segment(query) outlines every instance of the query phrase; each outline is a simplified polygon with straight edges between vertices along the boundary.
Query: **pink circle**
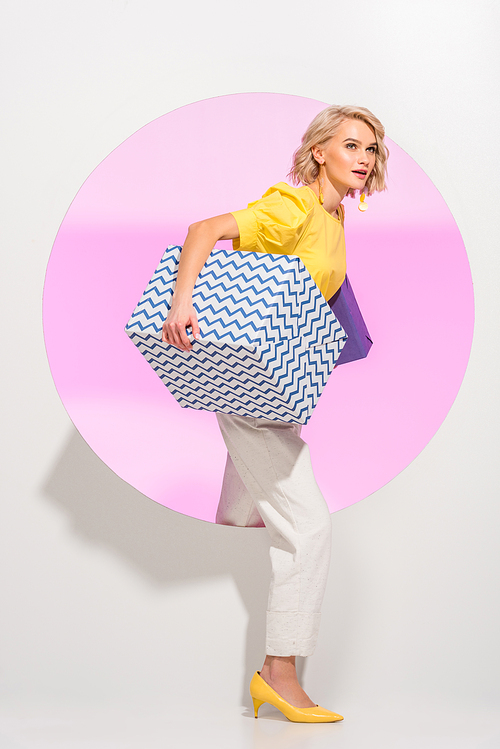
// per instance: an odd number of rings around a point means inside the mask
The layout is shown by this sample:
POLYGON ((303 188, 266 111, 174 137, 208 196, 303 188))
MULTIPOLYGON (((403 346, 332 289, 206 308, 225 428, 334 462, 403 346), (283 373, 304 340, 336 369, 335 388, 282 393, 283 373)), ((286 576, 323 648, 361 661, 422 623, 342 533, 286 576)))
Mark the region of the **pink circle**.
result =
MULTIPOLYGON (((44 292, 44 330, 49 361, 58 392, 74 424, 91 447, 112 470, 151 499, 184 514, 213 522, 225 463, 225 449, 213 414, 181 408, 123 331, 167 244, 183 244, 188 224, 202 218, 243 208, 275 183, 286 179, 292 154, 311 119, 327 104, 298 96, 256 93, 231 95, 197 102, 169 113, 144 126, 113 151, 90 175, 73 201, 60 228, 49 261, 44 292)), ((386 484, 416 457, 438 429, 456 397, 468 362, 473 330, 473 292, 467 256, 457 225, 438 190, 409 155, 387 138, 390 151, 388 192, 367 197, 368 211, 359 213, 356 200, 345 199, 348 274, 374 342, 367 358, 335 369, 303 435, 310 446, 316 476, 332 512, 350 505, 386 484)))

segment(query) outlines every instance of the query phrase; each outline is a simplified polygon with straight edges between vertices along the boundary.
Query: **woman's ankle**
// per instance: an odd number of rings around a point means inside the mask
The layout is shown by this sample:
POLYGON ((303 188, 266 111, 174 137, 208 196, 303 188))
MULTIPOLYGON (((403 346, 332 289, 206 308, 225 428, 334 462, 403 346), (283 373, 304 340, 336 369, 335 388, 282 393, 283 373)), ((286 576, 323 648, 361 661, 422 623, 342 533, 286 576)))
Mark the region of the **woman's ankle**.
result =
POLYGON ((296 672, 295 661, 295 656, 288 656, 286 657, 272 656, 267 655, 264 664, 260 673, 263 678, 267 681, 298 681, 296 672))
POLYGON ((295 656, 281 657, 268 656, 260 673, 261 676, 268 685, 289 703, 297 707, 313 707, 315 704, 304 691, 298 681, 295 665, 295 656))

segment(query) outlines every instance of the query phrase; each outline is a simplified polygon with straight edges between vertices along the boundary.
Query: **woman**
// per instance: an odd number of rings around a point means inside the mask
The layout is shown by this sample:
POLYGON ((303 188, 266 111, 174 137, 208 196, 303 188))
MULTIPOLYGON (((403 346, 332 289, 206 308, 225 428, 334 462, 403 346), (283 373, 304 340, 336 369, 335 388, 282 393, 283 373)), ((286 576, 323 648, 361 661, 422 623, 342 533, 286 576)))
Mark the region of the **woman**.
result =
MULTIPOLYGON (((272 574, 267 615, 266 656, 262 670, 254 675, 250 687, 256 715, 261 704, 268 701, 295 722, 334 722, 343 717, 317 706, 299 686, 294 657, 311 655, 316 643, 321 607, 330 560, 331 522, 329 511, 314 478, 307 445, 300 437, 300 425, 218 413, 217 418, 229 453, 216 522, 245 526, 266 525, 271 537, 272 574)), ((280 182, 244 210, 218 216, 190 225, 181 255, 172 306, 163 326, 163 341, 189 352, 193 348, 185 329, 191 328, 194 339, 199 338, 199 328, 191 294, 199 274, 217 240, 232 239, 234 249, 299 255, 327 301, 338 291, 345 277, 345 257, 343 197, 361 192, 360 209, 365 210, 364 195, 384 190, 388 152, 383 142, 385 128, 366 108, 330 106, 312 121, 294 155, 290 176, 297 188, 280 182)))

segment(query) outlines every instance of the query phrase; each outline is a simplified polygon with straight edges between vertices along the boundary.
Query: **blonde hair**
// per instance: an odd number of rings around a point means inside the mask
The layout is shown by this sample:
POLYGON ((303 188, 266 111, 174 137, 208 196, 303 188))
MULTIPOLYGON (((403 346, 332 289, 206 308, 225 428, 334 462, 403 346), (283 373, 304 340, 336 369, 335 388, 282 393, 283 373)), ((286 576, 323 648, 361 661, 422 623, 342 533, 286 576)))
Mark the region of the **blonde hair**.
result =
MULTIPOLYGON (((310 184, 317 179, 319 172, 319 165, 312 153, 312 147, 316 146, 321 148, 326 147, 327 143, 338 131, 343 122, 349 119, 356 119, 365 122, 374 133, 377 145, 375 163, 374 167, 361 191, 370 196, 373 192, 386 190, 387 162, 389 152, 384 142, 385 130, 380 121, 366 108, 353 106, 343 106, 331 105, 319 113, 310 124, 303 137, 300 145, 293 155, 292 167, 288 175, 294 185, 310 184)), ((356 189, 351 188, 345 194, 355 198, 356 189)))

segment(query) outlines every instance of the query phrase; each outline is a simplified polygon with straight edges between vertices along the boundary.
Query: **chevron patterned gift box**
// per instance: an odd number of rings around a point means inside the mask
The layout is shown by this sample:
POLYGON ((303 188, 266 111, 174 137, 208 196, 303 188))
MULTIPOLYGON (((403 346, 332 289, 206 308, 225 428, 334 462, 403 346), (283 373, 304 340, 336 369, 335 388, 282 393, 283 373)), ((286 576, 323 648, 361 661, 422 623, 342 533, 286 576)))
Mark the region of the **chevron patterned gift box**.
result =
POLYGON ((207 410, 302 424, 307 423, 346 341, 346 334, 300 259, 294 256, 218 249, 212 251, 198 278, 193 294, 193 302, 198 318, 202 339, 193 341, 193 351, 185 352, 161 341, 163 323, 169 311, 182 247, 169 245, 125 329, 131 339, 182 407, 207 410))

